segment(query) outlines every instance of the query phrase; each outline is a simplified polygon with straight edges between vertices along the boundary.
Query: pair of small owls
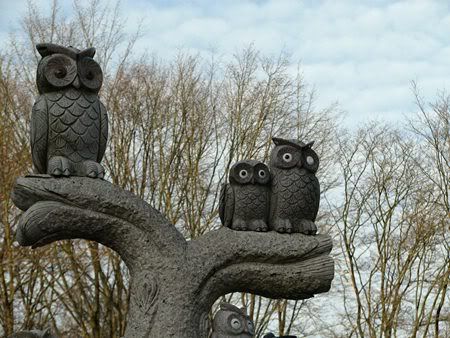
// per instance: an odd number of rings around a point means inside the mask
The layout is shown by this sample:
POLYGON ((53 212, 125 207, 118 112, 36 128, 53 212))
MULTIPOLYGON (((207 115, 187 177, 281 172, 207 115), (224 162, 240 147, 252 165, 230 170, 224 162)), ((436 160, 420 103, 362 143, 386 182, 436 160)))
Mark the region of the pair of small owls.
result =
POLYGON ((219 208, 219 214, 223 225, 235 230, 265 231, 272 230, 282 233, 302 233, 311 235, 317 232, 315 221, 319 209, 320 193, 320 185, 315 175, 319 165, 319 158, 312 148, 313 142, 305 144, 301 141, 278 138, 273 138, 276 147, 271 152, 269 168, 264 163, 253 160, 245 160, 235 163, 230 170, 229 183, 222 186, 219 208))

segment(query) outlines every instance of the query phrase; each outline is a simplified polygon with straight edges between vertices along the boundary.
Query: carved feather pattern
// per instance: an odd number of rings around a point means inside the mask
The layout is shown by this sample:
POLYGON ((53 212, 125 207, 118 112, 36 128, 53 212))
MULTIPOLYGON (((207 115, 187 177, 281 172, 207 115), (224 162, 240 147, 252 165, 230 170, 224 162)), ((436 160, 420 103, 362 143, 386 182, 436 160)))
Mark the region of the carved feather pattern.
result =
POLYGON ((30 138, 32 158, 34 166, 38 173, 46 173, 47 167, 47 144, 48 126, 47 103, 46 97, 42 95, 37 98, 37 99, 32 109, 31 121, 30 138))
POLYGON ((108 135, 108 120, 106 108, 99 100, 100 112, 100 132, 101 130, 99 137, 99 148, 98 153, 97 162, 100 163, 104 155, 106 148, 107 141, 108 135))
POLYGON ((272 168, 273 177, 272 180, 272 199, 271 218, 273 219, 277 217, 289 219, 294 225, 299 224, 303 218, 314 222, 318 213, 320 197, 320 188, 319 183, 315 175, 304 169, 295 168, 291 169, 285 169, 281 170, 277 168, 272 168))
MULTIPOLYGON (((72 89, 62 92, 50 93, 43 95, 47 98, 49 131, 48 132, 48 151, 47 158, 54 156, 62 156, 66 157, 75 163, 79 163, 85 160, 99 161, 100 151, 99 139, 104 138, 101 128, 101 121, 105 119, 101 112, 101 104, 97 95, 72 89)), ((107 115, 105 110, 103 115, 107 115)))
POLYGON ((148 314, 153 307, 155 306, 159 291, 158 282, 155 277, 147 273, 144 277, 144 281, 140 283, 136 289, 136 299, 137 305, 140 310, 143 314, 148 314))
POLYGON ((232 187, 228 184, 223 184, 221 189, 220 196, 219 211, 219 215, 223 225, 227 227, 231 227, 232 217, 233 219, 235 201, 234 200, 234 193, 232 187))
POLYGON ((261 185, 256 185, 250 184, 248 185, 237 185, 233 187, 234 191, 235 201, 235 206, 234 217, 237 217, 243 220, 267 220, 267 212, 269 205, 269 191, 268 187, 261 185))

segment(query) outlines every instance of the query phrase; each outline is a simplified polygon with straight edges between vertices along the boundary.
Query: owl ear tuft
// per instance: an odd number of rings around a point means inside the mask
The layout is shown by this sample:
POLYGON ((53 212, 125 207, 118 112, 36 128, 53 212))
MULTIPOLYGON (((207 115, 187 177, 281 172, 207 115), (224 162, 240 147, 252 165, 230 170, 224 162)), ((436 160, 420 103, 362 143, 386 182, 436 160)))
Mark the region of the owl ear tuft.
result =
POLYGON ((38 43, 37 45, 36 43, 36 48, 39 54, 43 57, 47 56, 51 54, 52 54, 52 46, 50 46, 54 44, 44 43, 38 43))
POLYGON ((88 48, 78 53, 79 57, 83 57, 87 56, 88 57, 93 58, 96 52, 96 49, 93 47, 89 48, 88 48))
POLYGON ((310 148, 308 149, 312 148, 313 144, 314 146, 315 141, 312 141, 310 142, 306 144, 305 144, 304 148, 310 148))
POLYGON ((220 305, 220 309, 222 310, 226 310, 239 313, 241 312, 241 309, 229 303, 223 302, 221 302, 220 305))
POLYGON ((273 140, 274 144, 278 146, 278 145, 283 144, 285 140, 281 138, 276 137, 272 137, 272 142, 273 140))
POLYGON ((38 43, 37 45, 36 43, 36 48, 39 54, 43 57, 45 57, 54 54, 60 53, 68 56, 72 58, 73 59, 75 59, 76 54, 72 47, 68 47, 68 48, 63 46, 51 43, 38 43))

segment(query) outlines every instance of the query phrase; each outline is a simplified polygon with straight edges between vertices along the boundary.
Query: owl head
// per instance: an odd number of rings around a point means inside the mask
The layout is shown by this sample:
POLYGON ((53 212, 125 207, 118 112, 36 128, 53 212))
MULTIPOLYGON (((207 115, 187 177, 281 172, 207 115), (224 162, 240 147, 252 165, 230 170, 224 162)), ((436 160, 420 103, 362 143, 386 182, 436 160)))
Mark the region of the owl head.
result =
POLYGON ((270 172, 268 167, 263 163, 259 161, 253 160, 243 160, 235 163, 231 168, 229 174, 229 179, 230 183, 235 184, 243 185, 248 184, 252 184, 267 185, 270 181, 270 172))
POLYGON ((38 64, 36 81, 39 93, 53 92, 72 87, 78 90, 84 90, 95 93, 98 93, 101 87, 103 79, 103 74, 99 65, 93 58, 95 52, 95 48, 89 48, 81 51, 72 47, 66 47, 49 43, 43 43, 35 45, 42 58, 38 64))
POLYGON ((221 303, 219 311, 216 314, 213 321, 213 338, 230 338, 232 337, 249 338, 254 336, 254 325, 251 319, 247 315, 243 309, 240 309, 233 305, 228 303, 221 303))
POLYGON ((300 141, 296 140, 278 138, 274 137, 272 139, 276 146, 271 153, 270 166, 282 169, 288 169, 296 167, 299 168, 303 168, 312 173, 316 173, 319 166, 319 159, 315 151, 311 148, 314 142, 311 142, 306 144, 300 141))

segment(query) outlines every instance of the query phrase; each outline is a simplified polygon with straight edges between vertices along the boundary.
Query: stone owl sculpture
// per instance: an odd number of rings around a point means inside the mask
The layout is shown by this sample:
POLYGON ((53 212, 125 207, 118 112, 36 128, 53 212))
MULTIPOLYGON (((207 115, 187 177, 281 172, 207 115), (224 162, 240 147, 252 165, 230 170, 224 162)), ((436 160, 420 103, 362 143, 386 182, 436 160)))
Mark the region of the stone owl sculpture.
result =
POLYGON ((281 233, 300 233, 312 235, 318 231, 315 222, 319 207, 320 195, 320 186, 315 174, 319 166, 319 158, 312 148, 314 141, 306 144, 300 141, 277 138, 273 138, 276 147, 271 151, 270 165, 269 165, 272 177, 271 190, 270 228, 281 233))
POLYGON ((249 338, 254 337, 255 332, 253 322, 243 309, 240 309, 233 305, 228 303, 221 303, 219 310, 214 317, 213 322, 212 338, 231 338, 235 337, 242 338, 249 338))
POLYGON ((254 160, 243 160, 234 164, 231 168, 229 174, 229 183, 222 186, 220 197, 219 210, 219 215, 223 225, 235 230, 268 231, 268 215, 270 206, 270 173, 268 168, 264 163, 254 160))
POLYGON ((93 59, 95 48, 89 48, 81 51, 72 47, 65 47, 48 43, 35 45, 42 58, 38 65, 36 82, 40 96, 36 100, 32 110, 31 123, 31 146, 33 163, 37 172, 41 174, 48 174, 56 176, 88 176, 94 178, 103 178, 104 170, 100 163, 105 152, 108 134, 108 122, 106 109, 99 99, 98 93, 102 85, 103 75, 99 64, 93 59))

